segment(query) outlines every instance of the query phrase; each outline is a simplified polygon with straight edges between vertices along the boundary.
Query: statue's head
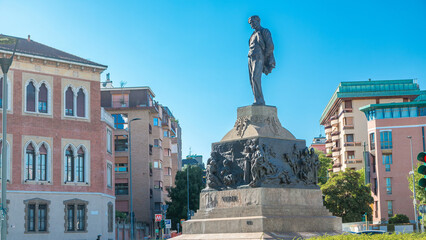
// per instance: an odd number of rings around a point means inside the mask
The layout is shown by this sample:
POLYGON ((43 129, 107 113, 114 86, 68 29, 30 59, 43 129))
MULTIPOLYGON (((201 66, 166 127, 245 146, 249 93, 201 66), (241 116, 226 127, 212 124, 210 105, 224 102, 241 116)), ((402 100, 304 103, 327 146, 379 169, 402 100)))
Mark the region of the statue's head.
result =
POLYGON ((260 20, 259 16, 255 15, 253 16, 252 16, 248 19, 248 23, 250 24, 252 29, 256 29, 260 28, 260 20))

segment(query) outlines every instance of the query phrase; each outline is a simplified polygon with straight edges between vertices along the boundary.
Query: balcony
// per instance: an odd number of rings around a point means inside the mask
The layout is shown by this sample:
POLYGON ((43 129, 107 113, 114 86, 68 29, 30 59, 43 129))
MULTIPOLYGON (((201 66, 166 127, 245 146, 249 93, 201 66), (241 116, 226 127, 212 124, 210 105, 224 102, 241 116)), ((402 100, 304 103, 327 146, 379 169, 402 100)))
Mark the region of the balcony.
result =
POLYGON ((363 162, 363 160, 361 159, 347 159, 349 160, 345 160, 345 164, 359 164, 363 162))
POLYGON ((346 108, 346 107, 341 111, 344 113, 352 113, 353 111, 353 109, 351 108, 346 108))
POLYGON ((354 128, 354 126, 352 125, 345 125, 344 127, 343 125, 343 130, 355 129, 354 128))
POLYGON ((159 106, 157 101, 153 101, 153 103, 149 106, 152 113, 159 113, 159 106))
POLYGON ((162 120, 162 126, 164 127, 168 127, 169 125, 169 118, 167 117, 163 117, 162 120))
MULTIPOLYGON (((336 141, 340 139, 339 134, 336 134, 332 136, 332 141, 336 141)), ((339 131, 338 133, 340 133, 339 131)))
POLYGON ((333 151, 332 153, 332 157, 335 158, 340 156, 340 151, 333 151))
POLYGON ((330 152, 329 152, 324 156, 331 158, 332 157, 332 153, 330 152))
POLYGON ((171 125, 171 137, 175 137, 176 135, 176 128, 175 124, 177 124, 177 122, 172 122, 171 125))
POLYGON ((331 140, 330 142, 326 142, 325 146, 328 150, 328 148, 332 148, 333 147, 333 143, 331 140))
POLYGON ((127 99, 127 102, 125 99, 122 99, 118 100, 112 101, 112 107, 115 108, 125 108, 129 107, 129 103, 127 99))
POLYGON ((332 132, 331 135, 332 136, 336 136, 337 134, 337 137, 340 133, 340 131, 336 130, 332 132))
POLYGON ((338 161, 335 161, 333 165, 333 168, 339 168, 343 165, 338 161))
POLYGON ((101 109, 101 121, 103 121, 109 125, 109 126, 114 127, 114 119, 111 114, 106 111, 105 110, 102 106, 101 109))
POLYGON ((361 146, 361 142, 346 142, 348 143, 344 143, 345 148, 346 147, 355 146, 361 146))
POLYGON ((342 149, 339 147, 333 147, 332 150, 332 152, 338 152, 342 149))
POLYGON ((331 126, 333 126, 337 127, 339 124, 339 118, 338 120, 337 116, 334 116, 330 118, 331 122, 331 126))

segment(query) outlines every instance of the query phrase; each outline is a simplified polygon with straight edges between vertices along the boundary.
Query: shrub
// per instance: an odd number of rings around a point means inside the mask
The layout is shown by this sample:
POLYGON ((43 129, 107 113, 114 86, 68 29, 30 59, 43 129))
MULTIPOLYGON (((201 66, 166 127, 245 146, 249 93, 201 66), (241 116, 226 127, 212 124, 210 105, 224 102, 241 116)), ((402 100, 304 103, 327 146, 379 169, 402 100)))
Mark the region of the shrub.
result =
POLYGON ((394 217, 389 218, 389 224, 396 224, 409 223, 409 219, 406 215, 402 214, 397 214, 393 216, 394 217))

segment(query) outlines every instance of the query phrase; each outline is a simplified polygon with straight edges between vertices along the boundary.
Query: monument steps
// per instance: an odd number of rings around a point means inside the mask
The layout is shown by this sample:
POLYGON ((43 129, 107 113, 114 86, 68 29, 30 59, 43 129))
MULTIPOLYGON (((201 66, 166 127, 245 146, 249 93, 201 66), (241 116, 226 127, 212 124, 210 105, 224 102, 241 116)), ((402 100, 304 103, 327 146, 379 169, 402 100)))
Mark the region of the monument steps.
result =
POLYGON ((330 212, 323 206, 322 207, 302 206, 295 206, 288 205, 284 206, 256 206, 238 207, 234 207, 230 209, 206 209, 202 211, 198 211, 194 216, 193 219, 215 218, 232 217, 255 216, 313 216, 332 216, 330 212))
POLYGON ((325 232, 333 232, 336 224, 340 224, 340 220, 332 216, 253 216, 251 217, 215 218, 203 219, 195 219, 185 222, 185 234, 192 234, 201 233, 205 234, 220 233, 257 232, 276 232, 280 233, 291 232, 314 232, 320 229, 325 232))
POLYGON ((335 232, 307 232, 285 233, 261 232, 255 232, 251 233, 227 233, 205 234, 189 234, 183 235, 173 238, 173 240, 292 240, 302 238, 307 238, 320 236, 325 235, 335 235, 339 233, 335 232))

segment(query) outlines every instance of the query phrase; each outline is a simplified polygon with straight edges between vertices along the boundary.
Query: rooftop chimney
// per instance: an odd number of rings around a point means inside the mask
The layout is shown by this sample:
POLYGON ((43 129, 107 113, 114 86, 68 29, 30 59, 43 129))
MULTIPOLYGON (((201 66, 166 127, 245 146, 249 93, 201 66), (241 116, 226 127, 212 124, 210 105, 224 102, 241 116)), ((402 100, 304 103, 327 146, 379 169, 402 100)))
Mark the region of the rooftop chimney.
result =
POLYGON ((27 40, 29 43, 31 41, 30 36, 29 34, 27 40))

